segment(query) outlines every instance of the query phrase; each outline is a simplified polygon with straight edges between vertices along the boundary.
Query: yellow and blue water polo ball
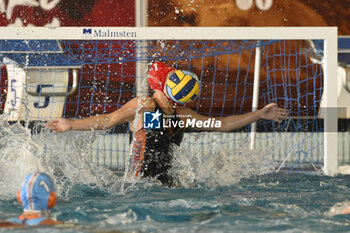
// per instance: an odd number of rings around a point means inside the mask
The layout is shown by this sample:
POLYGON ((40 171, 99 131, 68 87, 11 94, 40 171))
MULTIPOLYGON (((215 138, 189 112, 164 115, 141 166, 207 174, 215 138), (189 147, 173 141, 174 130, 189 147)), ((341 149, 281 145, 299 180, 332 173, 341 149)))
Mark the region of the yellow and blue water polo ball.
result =
POLYGON ((176 70, 175 72, 170 75, 166 81, 166 90, 168 95, 174 102, 182 104, 187 103, 195 99, 199 94, 200 89, 200 85, 197 76, 193 73, 188 71, 176 70))

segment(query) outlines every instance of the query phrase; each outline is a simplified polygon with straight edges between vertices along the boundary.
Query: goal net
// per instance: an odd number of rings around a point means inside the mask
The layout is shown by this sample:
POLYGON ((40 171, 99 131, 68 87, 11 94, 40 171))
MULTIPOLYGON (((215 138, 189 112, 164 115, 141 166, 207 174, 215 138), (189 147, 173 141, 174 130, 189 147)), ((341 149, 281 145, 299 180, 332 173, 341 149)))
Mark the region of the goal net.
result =
MULTIPOLYGON (((196 73, 202 83, 199 98, 186 105, 201 114, 213 117, 223 117, 252 111, 255 98, 259 109, 270 103, 274 103, 289 110, 291 116, 281 123, 264 120, 259 120, 254 127, 249 126, 227 133, 187 131, 181 146, 187 153, 199 155, 204 158, 209 155, 214 156, 221 151, 229 151, 234 156, 243 156, 253 139, 256 153, 267 153, 269 159, 277 164, 276 170, 297 171, 303 169, 322 170, 327 174, 334 174, 337 167, 337 130, 336 99, 331 93, 336 93, 336 81, 332 81, 331 76, 336 76, 336 29, 332 28, 189 28, 80 28, 34 29, 3 29, 1 31, 0 50, 1 62, 1 109, 9 121, 25 121, 29 122, 46 121, 57 117, 74 118, 83 118, 103 113, 109 113, 119 108, 137 95, 147 94, 147 69, 153 61, 161 61, 178 69, 184 69, 196 73), (258 91, 254 93, 254 85, 258 91), (257 57, 257 50, 261 55, 257 57)), ((101 133, 91 148, 91 160, 97 164, 119 170, 123 170, 130 151, 129 147, 128 124, 116 126, 112 131, 101 133)))

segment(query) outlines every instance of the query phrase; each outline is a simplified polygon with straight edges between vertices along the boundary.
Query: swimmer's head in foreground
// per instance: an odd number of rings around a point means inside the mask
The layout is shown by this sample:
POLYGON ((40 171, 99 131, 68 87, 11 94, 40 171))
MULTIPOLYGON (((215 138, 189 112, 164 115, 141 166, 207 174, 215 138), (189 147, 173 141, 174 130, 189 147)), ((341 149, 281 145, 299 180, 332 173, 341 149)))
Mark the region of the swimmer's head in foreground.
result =
POLYGON ((23 207, 24 211, 47 211, 51 209, 55 206, 57 197, 54 191, 54 185, 51 179, 47 174, 43 173, 32 173, 27 176, 24 183, 21 188, 17 193, 17 198, 23 207))
POLYGON ((54 184, 52 180, 48 175, 44 173, 37 173, 32 173, 26 176, 24 183, 21 188, 17 193, 17 198, 20 203, 23 207, 23 213, 19 217, 11 218, 6 221, 0 223, 0 227, 20 227, 42 225, 52 225, 59 224, 63 223, 50 218, 50 213, 51 209, 55 206, 57 197, 54 191, 54 184))

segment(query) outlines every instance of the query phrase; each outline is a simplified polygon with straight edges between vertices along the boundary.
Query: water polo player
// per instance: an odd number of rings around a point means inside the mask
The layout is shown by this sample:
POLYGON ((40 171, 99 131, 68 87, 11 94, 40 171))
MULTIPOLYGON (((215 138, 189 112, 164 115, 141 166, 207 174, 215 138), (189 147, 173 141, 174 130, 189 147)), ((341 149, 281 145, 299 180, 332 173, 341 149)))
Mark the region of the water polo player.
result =
POLYGON ((20 203, 23 207, 23 213, 18 217, 11 218, 4 221, 0 222, 0 227, 4 227, 11 228, 32 226, 47 225, 52 225, 61 224, 62 222, 52 219, 50 215, 51 209, 55 206, 56 200, 56 195, 54 191, 54 185, 51 179, 47 174, 41 173, 32 173, 27 176, 24 183, 22 187, 17 194, 17 198, 20 203))
MULTIPOLYGON (((183 70, 177 70, 173 67, 161 62, 154 62, 151 66, 148 72, 148 84, 153 94, 134 98, 112 113, 103 114, 83 119, 65 119, 61 118, 50 121, 46 126, 54 131, 61 132, 72 130, 85 130, 106 129, 122 123, 129 122, 130 134, 130 141, 134 140, 130 166, 130 172, 136 176, 151 177, 156 178, 166 185, 172 185, 173 179, 168 173, 172 160, 172 152, 175 146, 181 143, 183 136, 183 128, 190 127, 199 130, 203 129, 203 124, 194 124, 194 122, 210 122, 213 118, 200 114, 189 108, 181 105, 190 102, 199 94, 200 88, 200 84, 197 77, 194 73, 183 70), (171 119, 171 123, 165 127, 163 125, 157 129, 145 129, 143 125, 144 121, 143 117, 145 112, 154 112, 151 121, 162 115, 162 118, 171 119), (182 122, 189 122, 192 124, 178 124, 182 122), (135 118, 137 113, 142 117, 135 118), (136 118, 138 122, 134 122, 136 118)), ((269 104, 262 109, 252 112, 240 115, 235 115, 217 118, 215 120, 220 123, 214 127, 206 127, 205 130, 226 131, 231 131, 235 129, 240 128, 260 119, 274 120, 278 122, 288 117, 288 112, 284 109, 279 108, 274 104, 269 104)))

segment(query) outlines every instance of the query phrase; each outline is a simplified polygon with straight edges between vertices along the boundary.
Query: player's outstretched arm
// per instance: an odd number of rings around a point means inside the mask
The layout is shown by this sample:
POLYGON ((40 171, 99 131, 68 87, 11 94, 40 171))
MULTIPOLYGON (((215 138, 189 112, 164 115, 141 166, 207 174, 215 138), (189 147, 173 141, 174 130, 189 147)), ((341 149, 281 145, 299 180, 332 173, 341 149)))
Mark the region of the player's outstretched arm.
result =
MULTIPOLYGON (((288 111, 282 108, 278 108, 276 104, 272 103, 272 104, 267 105, 262 109, 244 114, 238 115, 233 115, 226 117, 219 117, 214 119, 221 121, 221 127, 195 128, 201 130, 224 131, 231 131, 243 127, 252 123, 260 119, 273 120, 277 122, 280 122, 288 117, 288 111)), ((177 109, 177 113, 183 116, 185 116, 182 120, 186 120, 186 118, 194 119, 202 121, 206 121, 213 117, 210 117, 199 114, 193 110, 185 107, 180 107, 177 109)))
POLYGON ((125 123, 134 119, 138 104, 138 98, 136 98, 131 100, 119 109, 111 113, 107 114, 102 114, 87 118, 74 120, 72 119, 65 119, 61 118, 52 120, 46 124, 46 128, 47 127, 57 132, 63 132, 71 130, 96 130, 107 129, 119 124, 125 123))
POLYGON ((271 120, 275 121, 279 123, 288 118, 289 112, 287 109, 276 107, 278 106, 274 103, 272 103, 267 105, 262 109, 258 111, 261 111, 261 119, 270 120, 271 120))
POLYGON ((70 124, 70 120, 62 118, 60 118, 52 120, 45 125, 46 127, 51 129, 57 132, 64 132, 70 130, 72 128, 70 124))

